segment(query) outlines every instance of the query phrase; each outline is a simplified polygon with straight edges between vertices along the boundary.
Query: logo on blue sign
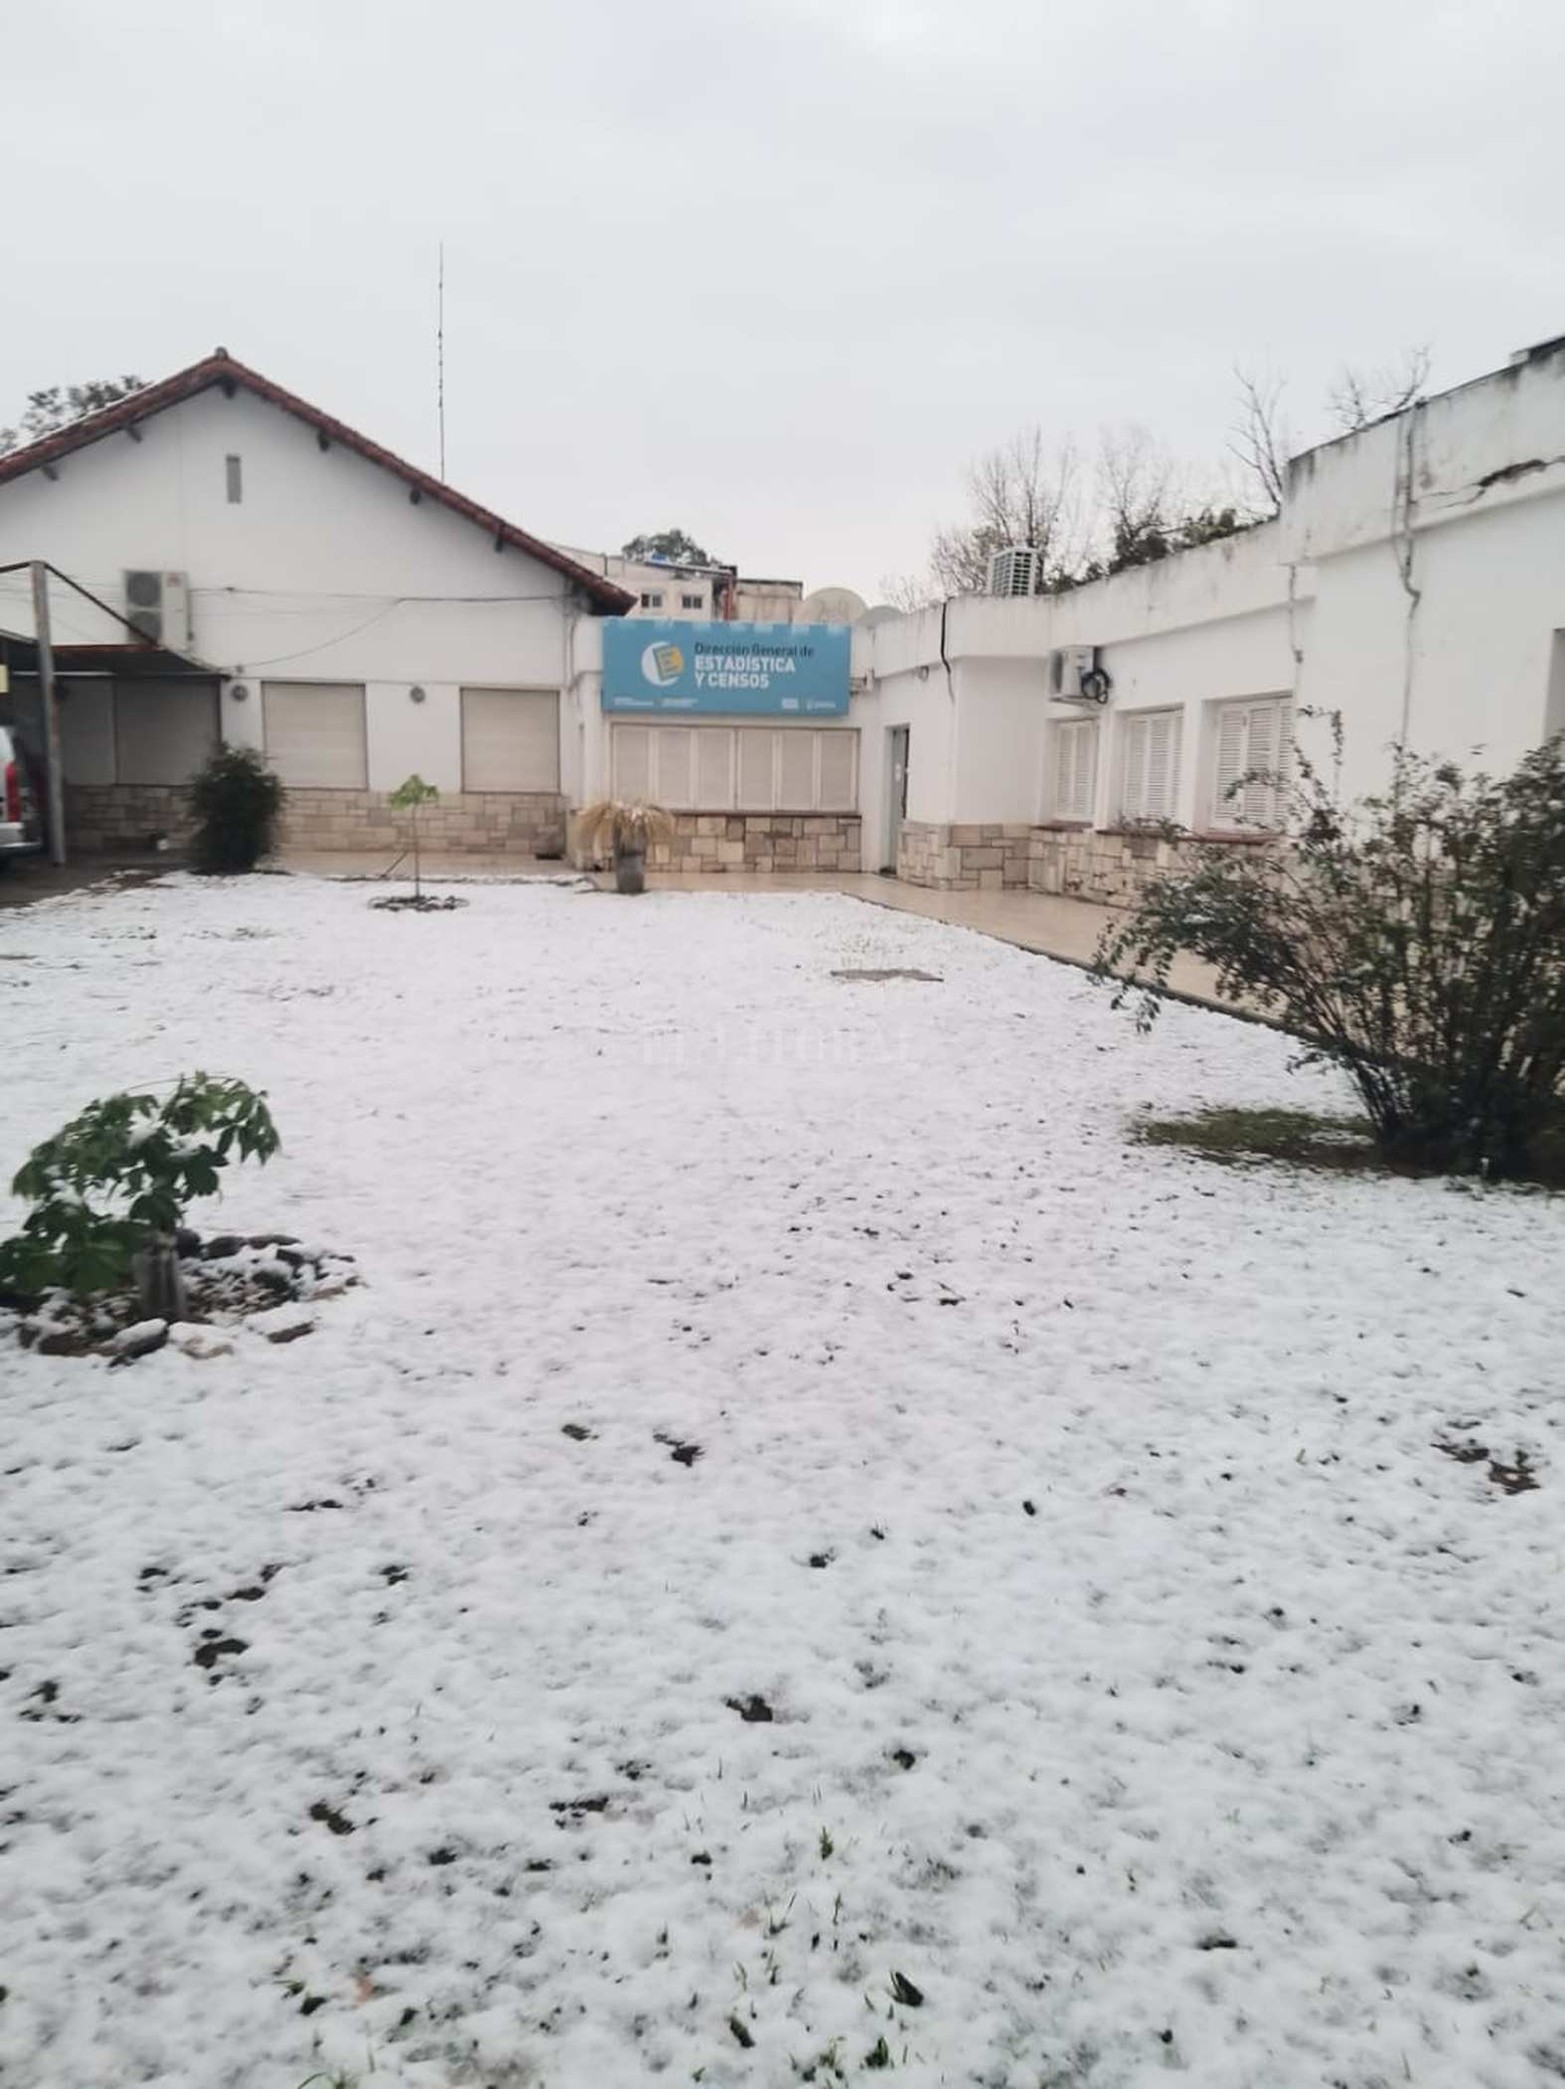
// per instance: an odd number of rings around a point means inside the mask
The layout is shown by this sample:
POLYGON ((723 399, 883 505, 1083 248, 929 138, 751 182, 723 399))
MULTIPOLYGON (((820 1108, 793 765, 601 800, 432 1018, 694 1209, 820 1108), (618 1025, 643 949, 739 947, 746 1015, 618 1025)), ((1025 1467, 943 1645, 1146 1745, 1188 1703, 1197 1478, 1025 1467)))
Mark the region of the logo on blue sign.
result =
POLYGON ((685 671, 685 657, 679 646, 671 642, 648 645, 641 655, 641 671, 647 682, 657 689, 666 689, 675 685, 685 671))

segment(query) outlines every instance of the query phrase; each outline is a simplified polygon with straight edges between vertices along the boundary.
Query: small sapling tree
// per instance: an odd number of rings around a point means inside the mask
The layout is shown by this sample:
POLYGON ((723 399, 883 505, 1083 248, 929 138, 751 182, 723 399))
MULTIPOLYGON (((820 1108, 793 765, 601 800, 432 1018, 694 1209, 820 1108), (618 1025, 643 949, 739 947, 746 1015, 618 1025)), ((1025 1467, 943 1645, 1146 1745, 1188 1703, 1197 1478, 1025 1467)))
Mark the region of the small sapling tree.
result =
POLYGON ((414 897, 417 902, 421 897, 420 812, 423 807, 438 800, 439 790, 415 773, 408 776, 392 795, 390 801, 392 807, 409 815, 411 845, 414 864, 414 897))

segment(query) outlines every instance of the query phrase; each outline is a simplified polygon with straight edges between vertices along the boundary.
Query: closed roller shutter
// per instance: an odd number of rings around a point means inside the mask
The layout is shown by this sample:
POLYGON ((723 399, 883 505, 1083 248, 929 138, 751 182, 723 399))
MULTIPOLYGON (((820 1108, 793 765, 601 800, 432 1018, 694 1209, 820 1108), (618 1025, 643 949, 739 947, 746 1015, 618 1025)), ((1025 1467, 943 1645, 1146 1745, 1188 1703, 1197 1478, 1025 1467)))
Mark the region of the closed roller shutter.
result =
POLYGON ((858 805, 858 733, 851 729, 649 726, 623 724, 611 729, 611 768, 613 793, 622 799, 649 797, 672 810, 772 812, 852 812, 858 805))
POLYGON ((857 758, 858 736, 856 730, 822 730, 818 735, 820 780, 817 803, 822 812, 851 812, 857 809, 857 758))
POLYGON ((469 792, 553 792, 559 788, 559 697, 553 690, 465 687, 461 691, 462 759, 463 789, 469 792))
POLYGON ((726 729, 697 729, 697 756, 696 804, 700 807, 729 808, 734 802, 733 767, 733 732, 726 729))
POLYGON ((747 810, 766 811, 771 809, 774 801, 774 734, 770 729, 740 728, 737 733, 738 753, 738 807, 747 810))
POLYGON ((685 727, 658 727, 653 734, 653 770, 651 791, 654 801, 670 809, 689 809, 695 802, 692 780, 692 765, 695 743, 695 730, 685 727))
POLYGON ((217 692, 215 682, 116 681, 113 695, 117 782, 123 785, 181 785, 187 783, 219 744, 217 692))
POLYGON ((650 770, 652 729, 646 726, 616 725, 611 734, 612 786, 613 796, 624 801, 645 801, 651 794, 650 770))
POLYGON ((294 682, 262 684, 265 749, 270 764, 287 786, 357 790, 367 789, 365 705, 363 685, 294 682))
POLYGON ((816 802, 815 783, 815 735, 807 732, 785 731, 779 733, 778 809, 792 812, 813 811, 816 802))

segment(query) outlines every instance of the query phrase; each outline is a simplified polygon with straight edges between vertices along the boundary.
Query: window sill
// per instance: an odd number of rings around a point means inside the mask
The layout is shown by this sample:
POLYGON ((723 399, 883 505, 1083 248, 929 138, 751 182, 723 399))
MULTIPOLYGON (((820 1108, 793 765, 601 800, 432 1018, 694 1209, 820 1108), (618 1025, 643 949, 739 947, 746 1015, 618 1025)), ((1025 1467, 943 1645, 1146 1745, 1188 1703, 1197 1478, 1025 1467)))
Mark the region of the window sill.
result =
POLYGON ((1194 830, 1190 838, 1204 844, 1229 844, 1254 847, 1274 844, 1286 838, 1280 830, 1208 829, 1194 830))
POLYGON ((1077 832, 1093 832, 1092 821, 1061 818, 1048 818, 1035 823, 1035 831, 1072 833, 1077 832))

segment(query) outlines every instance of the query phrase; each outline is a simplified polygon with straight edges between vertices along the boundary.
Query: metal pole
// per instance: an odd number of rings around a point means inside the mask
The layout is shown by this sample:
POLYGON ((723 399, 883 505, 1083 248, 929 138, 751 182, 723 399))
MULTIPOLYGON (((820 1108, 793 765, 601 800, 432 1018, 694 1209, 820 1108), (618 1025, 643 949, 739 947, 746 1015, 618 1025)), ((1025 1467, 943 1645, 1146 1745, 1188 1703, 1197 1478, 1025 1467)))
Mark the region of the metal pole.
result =
POLYGON ((45 561, 31 561, 31 575, 39 677, 44 723, 50 860, 62 867, 67 863, 61 753, 48 594, 48 569, 45 561))
POLYGON ((438 249, 437 278, 437 401, 439 432, 439 456, 440 478, 443 484, 446 478, 446 450, 444 372, 444 248, 442 239, 438 249))

